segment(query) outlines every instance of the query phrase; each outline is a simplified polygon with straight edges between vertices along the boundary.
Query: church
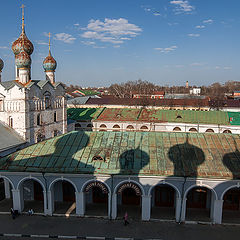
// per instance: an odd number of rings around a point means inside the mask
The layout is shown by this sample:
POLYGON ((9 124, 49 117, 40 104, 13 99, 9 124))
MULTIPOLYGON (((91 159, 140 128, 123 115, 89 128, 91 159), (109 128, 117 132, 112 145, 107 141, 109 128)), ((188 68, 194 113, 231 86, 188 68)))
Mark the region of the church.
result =
POLYGON ((49 41, 49 52, 43 63, 43 67, 46 74, 46 80, 35 80, 31 78, 31 55, 35 49, 25 33, 24 16, 24 8, 22 8, 22 24, 21 33, 18 39, 12 43, 12 48, 15 58, 15 64, 16 72, 15 79, 11 81, 6 81, 1 79, 1 75, 4 65, 3 60, 0 59, 0 121, 16 131, 22 139, 31 144, 65 133, 66 131, 67 118, 66 113, 66 105, 64 96, 65 92, 63 84, 55 81, 55 70, 57 66, 57 62, 52 56, 50 49, 50 38, 49 41))
MULTIPOLYGON (((12 49, 15 56, 16 72, 16 79, 12 81, 0 81, 0 118, 1 124, 15 131, 28 145, 0 158, 0 213, 8 212, 11 207, 23 214, 29 209, 33 209, 35 214, 62 216, 99 216, 111 219, 121 219, 127 210, 130 217, 146 221, 153 220, 167 220, 179 222, 193 221, 220 224, 224 222, 239 221, 240 209, 240 138, 238 134, 225 133, 172 132, 128 131, 77 131, 67 132, 67 124, 66 105, 64 95, 64 86, 60 83, 55 82, 55 71, 57 64, 51 53, 49 43, 49 53, 42 64, 46 74, 46 80, 41 81, 31 79, 31 55, 34 49, 25 32, 23 11, 22 18, 22 31, 20 37, 12 44, 12 49)), ((4 68, 2 59, 0 65, 0 72, 4 68)))

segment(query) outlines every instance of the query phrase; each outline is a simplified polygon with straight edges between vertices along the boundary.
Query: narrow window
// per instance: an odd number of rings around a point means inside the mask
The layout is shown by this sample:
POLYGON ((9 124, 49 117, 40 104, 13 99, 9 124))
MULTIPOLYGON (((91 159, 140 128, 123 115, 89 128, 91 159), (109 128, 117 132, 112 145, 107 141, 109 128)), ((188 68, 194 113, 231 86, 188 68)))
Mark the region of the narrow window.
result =
POLYGON ((41 117, 39 113, 37 116, 37 124, 38 126, 41 125, 41 117))
POLYGON ((13 125, 13 119, 10 115, 9 120, 9 125, 12 129, 13 125))
POLYGON ((57 122, 57 114, 58 113, 54 112, 54 122, 57 122))

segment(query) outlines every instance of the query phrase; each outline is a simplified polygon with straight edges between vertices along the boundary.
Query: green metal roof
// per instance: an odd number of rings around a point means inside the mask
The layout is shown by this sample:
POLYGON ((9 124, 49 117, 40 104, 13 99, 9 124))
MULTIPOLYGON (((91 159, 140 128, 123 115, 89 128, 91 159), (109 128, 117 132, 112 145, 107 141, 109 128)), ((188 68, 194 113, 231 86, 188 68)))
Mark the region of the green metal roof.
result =
POLYGON ((103 108, 68 108, 67 111, 67 115, 68 119, 79 121, 88 121, 95 120, 99 115, 102 112, 103 108))
POLYGON ((84 110, 80 110, 77 108, 68 109, 68 118, 81 121, 87 119, 95 120, 100 121, 130 121, 137 122, 135 121, 146 122, 167 122, 186 123, 205 124, 236 125, 240 125, 240 113, 233 113, 221 111, 203 111, 181 110, 173 110, 151 109, 142 109, 120 108, 85 108, 84 110), (96 112, 99 114, 95 114, 94 117, 87 117, 89 115, 88 111, 92 112, 96 112), (84 114, 78 114, 82 111, 87 114, 85 118, 84 114), (234 116, 232 122, 230 122, 230 116, 234 116))
POLYGON ((0 171, 29 172, 68 173, 111 174, 154 175, 159 176, 186 176, 212 178, 226 178, 231 179, 240 177, 240 154, 239 150, 240 142, 240 136, 232 134, 222 134, 210 133, 206 134, 196 133, 173 133, 151 132, 80 132, 74 131, 27 147, 6 157, 0 159, 0 171), (101 156, 103 160, 93 160, 93 156, 101 156))
POLYGON ((226 112, 228 113, 229 121, 231 125, 240 125, 240 112, 226 112))

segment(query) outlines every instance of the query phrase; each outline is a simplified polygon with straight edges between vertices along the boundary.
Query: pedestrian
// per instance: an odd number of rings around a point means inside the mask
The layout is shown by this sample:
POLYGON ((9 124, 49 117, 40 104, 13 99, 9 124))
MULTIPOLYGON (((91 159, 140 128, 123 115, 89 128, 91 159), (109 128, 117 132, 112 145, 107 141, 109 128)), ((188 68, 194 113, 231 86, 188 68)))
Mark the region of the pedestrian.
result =
POLYGON ((33 210, 31 209, 28 210, 28 215, 31 216, 33 215, 33 210))
POLYGON ((11 212, 12 218, 13 219, 15 219, 15 213, 12 207, 10 211, 11 212))
POLYGON ((125 226, 129 224, 128 219, 128 214, 129 213, 125 212, 124 219, 124 224, 125 226))

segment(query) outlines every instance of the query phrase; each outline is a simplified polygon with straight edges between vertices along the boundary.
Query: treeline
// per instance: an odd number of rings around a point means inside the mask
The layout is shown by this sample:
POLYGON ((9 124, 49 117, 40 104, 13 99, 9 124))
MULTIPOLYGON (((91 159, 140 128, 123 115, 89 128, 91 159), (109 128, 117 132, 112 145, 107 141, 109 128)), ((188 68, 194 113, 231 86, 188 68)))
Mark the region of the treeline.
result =
MULTIPOLYGON (((197 86, 189 86, 189 88, 186 88, 186 86, 159 86, 154 84, 147 81, 137 80, 139 81, 129 81, 125 83, 117 84, 112 84, 108 89, 110 95, 121 98, 128 98, 132 97, 132 93, 136 92, 142 94, 151 94, 156 91, 163 91, 166 93, 170 93, 174 94, 180 93, 184 94, 189 93, 189 89, 197 86)), ((208 96, 213 99, 223 99, 226 94, 230 94, 234 91, 240 91, 240 82, 236 81, 228 81, 223 84, 217 83, 219 82, 214 83, 209 86, 200 86, 201 88, 201 95, 205 95, 208 96)))

